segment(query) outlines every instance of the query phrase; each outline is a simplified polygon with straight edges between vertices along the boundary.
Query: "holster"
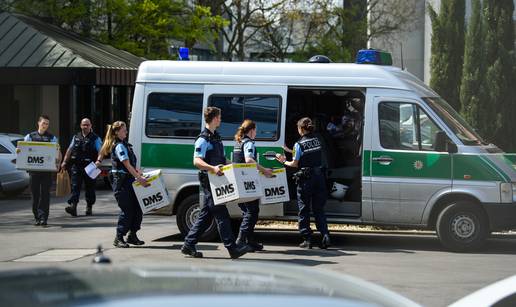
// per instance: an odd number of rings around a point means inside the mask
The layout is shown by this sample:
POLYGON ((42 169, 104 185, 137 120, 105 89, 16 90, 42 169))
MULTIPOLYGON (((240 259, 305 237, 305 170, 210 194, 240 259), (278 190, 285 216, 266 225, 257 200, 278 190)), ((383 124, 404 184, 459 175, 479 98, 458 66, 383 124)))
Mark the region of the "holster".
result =
POLYGON ((203 171, 200 171, 198 174, 199 181, 201 186, 204 188, 209 188, 209 180, 207 172, 203 171))
POLYGON ((301 180, 306 180, 311 178, 312 169, 309 167, 305 167, 298 170, 298 171, 294 173, 292 178, 293 178, 296 183, 296 184, 301 180))
POLYGON ((113 189, 114 190, 120 190, 123 185, 128 178, 129 175, 125 173, 115 172, 111 172, 109 176, 113 189))

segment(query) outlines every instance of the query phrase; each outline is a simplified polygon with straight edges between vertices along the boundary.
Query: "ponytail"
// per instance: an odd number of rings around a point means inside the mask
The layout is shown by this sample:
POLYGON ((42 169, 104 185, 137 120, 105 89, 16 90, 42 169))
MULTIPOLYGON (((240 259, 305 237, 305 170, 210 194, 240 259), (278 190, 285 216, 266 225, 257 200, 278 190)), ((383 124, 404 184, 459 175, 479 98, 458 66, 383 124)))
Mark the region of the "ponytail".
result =
POLYGON ((301 129, 304 133, 309 133, 313 132, 314 128, 314 126, 311 119, 307 117, 303 117, 305 118, 301 118, 297 123, 297 127, 301 129))
POLYGON ((252 130, 256 128, 256 123, 249 119, 245 119, 238 129, 234 137, 236 142, 240 143, 244 136, 246 135, 252 130))
POLYGON ((107 125, 107 129, 102 147, 101 146, 100 154, 105 157, 105 156, 110 155, 112 151, 116 140, 116 132, 126 124, 122 121, 116 121, 111 125, 107 125))

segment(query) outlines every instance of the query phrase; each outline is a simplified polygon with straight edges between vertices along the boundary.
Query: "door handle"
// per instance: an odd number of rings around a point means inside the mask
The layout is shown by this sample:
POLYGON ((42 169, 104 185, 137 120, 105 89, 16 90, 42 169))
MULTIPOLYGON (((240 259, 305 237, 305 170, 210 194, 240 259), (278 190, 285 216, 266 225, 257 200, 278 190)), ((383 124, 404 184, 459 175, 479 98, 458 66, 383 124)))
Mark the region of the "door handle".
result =
POLYGON ((388 156, 379 156, 381 157, 376 157, 372 158, 372 161, 377 162, 381 165, 390 165, 394 160, 394 159, 388 156))

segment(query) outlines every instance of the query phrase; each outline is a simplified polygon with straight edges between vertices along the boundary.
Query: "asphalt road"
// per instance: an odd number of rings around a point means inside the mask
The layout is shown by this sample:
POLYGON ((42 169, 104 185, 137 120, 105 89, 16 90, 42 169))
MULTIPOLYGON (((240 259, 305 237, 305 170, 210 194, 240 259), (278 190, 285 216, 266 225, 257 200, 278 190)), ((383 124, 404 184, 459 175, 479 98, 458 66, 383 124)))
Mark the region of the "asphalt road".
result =
POLYGON ((267 246, 264 252, 249 254, 238 260, 230 260, 222 244, 202 241, 197 248, 205 254, 205 259, 184 258, 179 251, 182 242, 175 221, 176 217, 145 215, 140 237, 147 242, 142 248, 117 249, 112 246, 118 209, 111 191, 99 191, 93 217, 84 216, 85 203, 80 204, 80 217, 72 218, 64 212, 65 198, 52 198, 49 227, 45 228, 33 226, 30 197, 26 195, 13 199, 0 199, 0 270, 6 270, 39 266, 62 266, 89 265, 93 256, 91 254, 98 244, 102 245, 114 264, 158 265, 197 264, 208 264, 222 265, 231 261, 258 261, 294 264, 348 274, 376 283, 426 306, 445 306, 472 292, 498 280, 516 274, 516 235, 506 235, 493 237, 482 252, 467 254, 450 253, 443 250, 435 236, 393 233, 334 232, 332 236, 334 245, 330 250, 303 250, 296 247, 300 239, 295 231, 275 230, 259 230, 257 238, 267 246))

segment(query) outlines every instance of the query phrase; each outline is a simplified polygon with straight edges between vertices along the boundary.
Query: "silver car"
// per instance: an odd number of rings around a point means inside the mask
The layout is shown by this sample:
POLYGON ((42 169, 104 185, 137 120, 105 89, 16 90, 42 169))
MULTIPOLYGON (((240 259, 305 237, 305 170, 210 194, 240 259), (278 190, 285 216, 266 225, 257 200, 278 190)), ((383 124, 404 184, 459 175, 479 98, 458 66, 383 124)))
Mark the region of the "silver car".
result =
POLYGON ((16 169, 16 145, 19 140, 23 140, 23 135, 0 133, 0 190, 4 195, 13 196, 20 194, 29 186, 29 174, 25 171, 16 169))

